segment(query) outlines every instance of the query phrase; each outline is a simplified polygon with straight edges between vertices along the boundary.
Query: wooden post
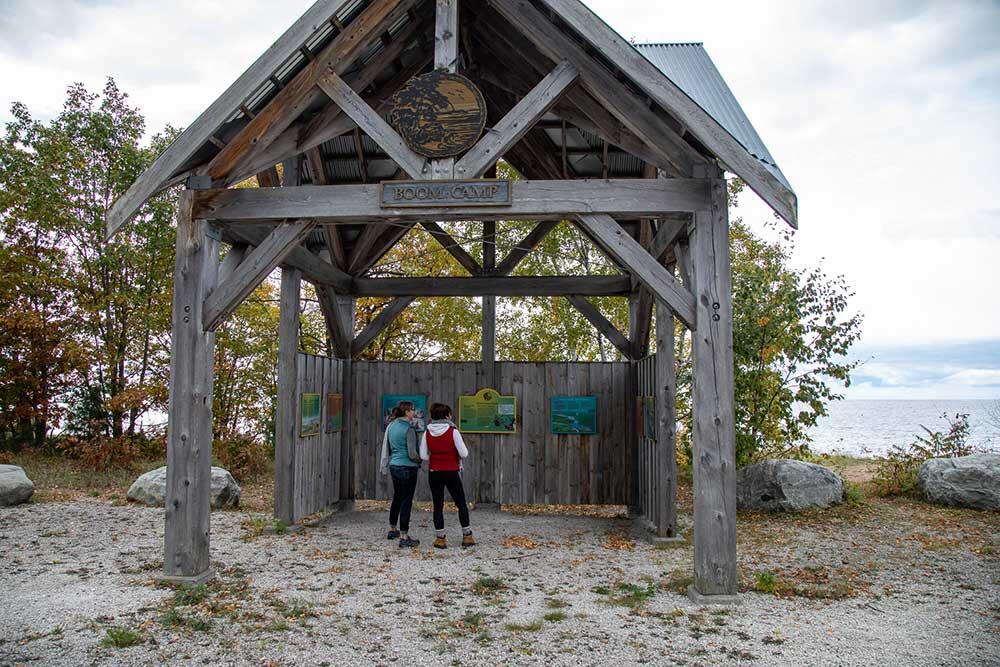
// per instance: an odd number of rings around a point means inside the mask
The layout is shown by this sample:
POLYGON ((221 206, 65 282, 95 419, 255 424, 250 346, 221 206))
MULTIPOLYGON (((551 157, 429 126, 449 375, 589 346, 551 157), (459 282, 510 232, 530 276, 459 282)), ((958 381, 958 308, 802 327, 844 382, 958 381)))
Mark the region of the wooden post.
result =
MULTIPOLYGON (((340 503, 342 508, 356 498, 353 435, 351 411, 354 399, 353 378, 353 364, 352 355, 349 349, 343 360, 342 373, 342 388, 344 412, 344 422, 341 437, 341 456, 340 463, 341 474, 340 503)), ((356 297, 338 297, 337 302, 340 313, 340 320, 345 330, 346 336, 350 341, 354 338, 356 330, 356 297)))
POLYGON ((294 523, 295 464, 296 444, 299 423, 297 387, 297 367, 301 273, 297 268, 282 268, 280 299, 278 370, 276 415, 274 514, 275 518, 288 524, 294 523))
MULTIPOLYGON (((494 389, 495 379, 494 368, 496 357, 496 296, 485 296, 482 300, 483 315, 482 344, 482 359, 485 366, 485 372, 488 384, 494 389)), ((483 255, 483 272, 487 275, 494 274, 496 265, 496 226, 494 221, 485 221, 484 226, 483 255)))
POLYGON ((659 506, 656 534, 662 538, 673 538, 677 537, 676 510, 676 491, 677 479, 676 456, 676 382, 674 316, 668 305, 661 300, 656 299, 656 356, 655 369, 656 391, 655 403, 657 427, 657 468, 656 472, 658 495, 655 501, 659 506))
POLYGON ((202 328, 202 312, 205 299, 215 287, 219 266, 219 242, 208 221, 192 219, 193 192, 186 190, 180 196, 178 207, 176 253, 172 317, 171 367, 168 410, 167 482, 165 512, 164 579, 194 586, 211 578, 209 546, 212 437, 213 369, 215 336, 202 328))
MULTIPOLYGON (((459 0, 436 0, 435 7, 435 43, 434 66, 435 70, 443 70, 457 74, 459 62, 459 46, 460 42, 459 25, 459 0)), ((446 180, 455 178, 455 157, 431 160, 432 179, 446 180)))
POLYGON ((693 358, 693 385, 692 389, 693 425, 694 542, 694 583, 688 593, 694 602, 738 603, 736 567, 736 517, 733 326, 727 188, 724 178, 712 178, 712 209, 695 213, 690 239, 692 286, 696 303, 696 326, 692 334, 693 358))

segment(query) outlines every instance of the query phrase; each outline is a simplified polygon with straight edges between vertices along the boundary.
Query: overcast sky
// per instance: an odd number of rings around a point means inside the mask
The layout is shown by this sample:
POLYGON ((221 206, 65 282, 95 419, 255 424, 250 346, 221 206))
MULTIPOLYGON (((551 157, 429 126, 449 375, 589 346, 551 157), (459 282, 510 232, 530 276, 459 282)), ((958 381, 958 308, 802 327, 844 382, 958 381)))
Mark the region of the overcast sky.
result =
MULTIPOLYGON (((589 0, 588 4, 627 38, 652 42, 702 41, 797 193, 801 209, 796 262, 805 267, 821 262, 832 273, 844 273, 857 293, 852 304, 866 316, 860 354, 867 362, 850 393, 852 397, 1000 398, 1000 130, 1000 3, 996 0, 889 0, 688 3, 657 0, 589 0)), ((37 118, 57 114, 67 86, 77 80, 97 91, 111 74, 145 114, 150 130, 187 125, 308 7, 308 2, 177 0, 5 0, 0 17, 0 120, 8 120, 10 103, 23 101, 37 118)), ((771 214, 751 193, 735 212, 757 226, 771 214)))

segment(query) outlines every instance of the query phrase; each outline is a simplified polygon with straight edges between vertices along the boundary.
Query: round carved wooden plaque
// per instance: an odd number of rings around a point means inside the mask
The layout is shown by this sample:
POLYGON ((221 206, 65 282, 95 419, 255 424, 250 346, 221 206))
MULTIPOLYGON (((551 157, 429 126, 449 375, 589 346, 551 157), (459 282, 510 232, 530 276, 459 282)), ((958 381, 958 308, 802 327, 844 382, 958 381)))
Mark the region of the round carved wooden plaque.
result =
POLYGON ((487 115, 485 101, 479 89, 465 77, 442 70, 436 70, 430 73, 411 79, 390 101, 389 121, 414 151, 423 156, 431 158, 442 158, 455 156, 471 148, 484 131, 487 115))

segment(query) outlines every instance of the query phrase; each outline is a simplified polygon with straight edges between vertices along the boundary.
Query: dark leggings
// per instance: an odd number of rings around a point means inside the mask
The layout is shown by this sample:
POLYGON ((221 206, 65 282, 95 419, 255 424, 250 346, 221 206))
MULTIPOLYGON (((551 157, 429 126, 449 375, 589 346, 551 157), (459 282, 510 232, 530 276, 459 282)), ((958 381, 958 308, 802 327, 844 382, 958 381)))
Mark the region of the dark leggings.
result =
POLYGON ((463 529, 470 526, 469 513, 463 486, 459 471, 430 471, 429 476, 429 483, 433 501, 433 517, 435 529, 439 531, 444 530, 444 516, 443 512, 444 500, 444 490, 447 489, 459 512, 459 520, 463 529))
POLYGON ((395 526, 398 520, 401 533, 407 533, 409 528, 413 499, 417 483, 420 468, 407 466, 389 466, 393 485, 393 497, 390 509, 389 521, 391 526, 395 526))

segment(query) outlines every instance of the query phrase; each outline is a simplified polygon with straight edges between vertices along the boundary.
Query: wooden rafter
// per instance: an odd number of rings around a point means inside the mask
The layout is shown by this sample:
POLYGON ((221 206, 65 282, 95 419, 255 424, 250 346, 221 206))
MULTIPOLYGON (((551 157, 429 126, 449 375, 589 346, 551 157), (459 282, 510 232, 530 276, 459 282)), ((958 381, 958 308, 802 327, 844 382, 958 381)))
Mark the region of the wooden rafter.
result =
POLYGON ((308 235, 314 227, 314 223, 297 224, 290 223, 276 227, 261 244, 256 247, 223 283, 219 284, 206 299, 203 310, 203 326, 206 331, 214 331, 260 284, 308 235))
POLYGON ((793 227, 797 227, 797 200, 794 194, 759 160, 752 155, 717 121, 700 107, 682 90, 582 3, 577 0, 541 0, 546 6, 605 55, 612 62, 618 63, 620 68, 640 88, 667 111, 675 116, 703 145, 740 176, 782 217, 793 227))
POLYGON ((223 181, 254 147, 265 147, 281 135, 322 94, 317 88, 320 78, 330 72, 337 76, 346 72, 371 41, 405 15, 408 10, 417 4, 418 0, 375 0, 324 48, 311 63, 294 77, 207 166, 204 171, 215 181, 223 181))
POLYGON ((527 236, 515 245, 499 264, 496 271, 497 275, 509 275, 525 257, 541 243, 544 239, 559 223, 558 221, 545 221, 537 224, 527 236))
MULTIPOLYGON (((309 150, 353 129, 356 125, 336 105, 330 104, 312 119, 296 121, 268 146, 258 147, 244 158, 225 183, 239 182, 247 173, 252 173, 269 164, 274 164, 289 155, 309 150)), ((390 46, 382 51, 359 71, 345 78, 355 91, 363 91, 373 84, 376 78, 386 67, 390 57, 398 57, 428 23, 424 21, 404 27, 390 46)), ((379 87, 373 94, 366 96, 371 105, 379 111, 390 97, 413 76, 427 67, 431 60, 430 55, 426 55, 379 87)))
POLYGON ((331 287, 323 285, 316 285, 315 288, 320 307, 325 320, 333 347, 338 357, 347 358, 350 353, 351 344, 352 340, 343 321, 341 310, 338 306, 336 293, 331 287))
MULTIPOLYGON (((176 173, 226 121, 244 102, 266 77, 278 69, 291 50, 306 41, 316 28, 345 4, 346 0, 318 1, 306 12, 255 62, 173 142, 112 206, 108 213, 106 235, 109 239, 129 219, 135 214, 146 200, 161 189, 178 180, 176 173)), ((244 175, 244 179, 257 172, 253 171, 244 175)))
POLYGON ((656 260, 611 217, 603 214, 586 214, 576 216, 578 223, 609 253, 613 256, 656 296, 669 304, 681 321, 690 329, 695 330, 695 306, 694 297, 688 289, 682 285, 656 260))
MULTIPOLYGON (((319 258, 314 255, 301 245, 293 248, 282 261, 283 265, 298 269, 311 282, 315 284, 328 284, 346 293, 350 291, 352 284, 351 276, 319 258)), ((260 245, 267 238, 269 231, 246 227, 244 228, 233 228, 226 230, 226 237, 235 242, 255 246, 260 245)))
POLYGON ((422 221, 421 224, 442 247, 447 251, 468 271, 470 275, 477 275, 482 273, 483 269, 475 259, 465 251, 463 247, 454 240, 449 233, 436 223, 428 221, 422 221))
POLYGON ((518 142, 551 107, 576 81, 578 74, 574 66, 565 62, 560 64, 515 105, 513 109, 482 138, 455 166, 455 173, 462 178, 478 178, 504 155, 508 149, 518 142))
POLYGON ((318 80, 319 87, 362 129, 402 168, 414 179, 421 179, 429 168, 426 160, 414 152, 400 135, 380 116, 338 75, 331 71, 318 80))
POLYGON ((408 306, 414 301, 416 297, 398 297, 388 303, 368 325, 355 338, 351 346, 352 357, 358 358, 382 331, 389 327, 402 312, 408 306))
POLYGON ((567 295, 567 299, 595 328, 602 335, 627 359, 633 359, 633 348, 628 339, 601 313, 599 309, 583 296, 579 295, 567 295))
POLYGON ((694 148, 680 137, 623 83, 591 58, 582 47, 559 30, 527 0, 491 0, 491 5, 509 22, 517 28, 549 59, 555 61, 565 58, 574 64, 580 72, 582 83, 591 94, 621 122, 682 174, 691 173, 692 166, 704 159, 694 148))

